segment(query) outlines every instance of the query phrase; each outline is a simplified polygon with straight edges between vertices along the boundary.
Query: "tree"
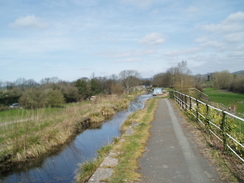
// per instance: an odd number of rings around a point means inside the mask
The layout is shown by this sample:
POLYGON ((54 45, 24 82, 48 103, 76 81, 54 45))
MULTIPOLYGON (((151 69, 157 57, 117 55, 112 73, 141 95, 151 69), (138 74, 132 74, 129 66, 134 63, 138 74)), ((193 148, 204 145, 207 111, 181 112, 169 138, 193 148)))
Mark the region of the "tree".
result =
POLYGON ((243 93, 244 93, 244 74, 238 74, 237 76, 236 74, 233 80, 229 89, 234 92, 243 93))
POLYGON ((19 100, 20 104, 25 108, 34 109, 41 108, 46 106, 46 96, 43 90, 37 89, 32 89, 34 88, 25 90, 19 100))
POLYGON ((169 74, 167 73, 160 73, 153 76, 153 82, 152 82, 154 86, 161 87, 169 87, 170 85, 170 81, 169 74))
POLYGON ((122 83, 122 85, 126 91, 129 91, 130 88, 136 86, 140 85, 140 74, 135 70, 124 70, 119 73, 119 77, 122 83))
POLYGON ((80 78, 82 79, 78 79, 75 83, 75 85, 78 89, 79 93, 81 96, 81 98, 85 99, 89 97, 90 95, 91 97, 90 92, 90 90, 88 84, 88 79, 86 78, 80 78))
POLYGON ((46 97, 45 106, 50 107, 62 107, 64 103, 64 97, 60 90, 49 90, 46 95, 46 97))
POLYGON ((225 70, 225 71, 218 72, 213 75, 214 86, 219 89, 228 89, 230 86, 233 80, 233 76, 230 72, 229 74, 229 71, 225 70))
POLYGON ((195 87, 195 83, 193 78, 190 74, 191 72, 187 67, 187 62, 185 61, 183 61, 179 63, 178 64, 176 67, 172 67, 169 69, 168 69, 166 73, 167 73, 169 78, 169 82, 170 86, 171 86, 179 90, 185 90, 185 92, 189 88, 195 87))
POLYGON ((66 86, 63 90, 63 94, 66 102, 69 103, 73 102, 77 102, 81 99, 80 98, 79 92, 77 87, 71 86, 66 86))
POLYGON ((103 79, 101 78, 94 78, 90 80, 90 94, 93 95, 91 96, 96 95, 103 92, 104 88, 103 87, 103 79))

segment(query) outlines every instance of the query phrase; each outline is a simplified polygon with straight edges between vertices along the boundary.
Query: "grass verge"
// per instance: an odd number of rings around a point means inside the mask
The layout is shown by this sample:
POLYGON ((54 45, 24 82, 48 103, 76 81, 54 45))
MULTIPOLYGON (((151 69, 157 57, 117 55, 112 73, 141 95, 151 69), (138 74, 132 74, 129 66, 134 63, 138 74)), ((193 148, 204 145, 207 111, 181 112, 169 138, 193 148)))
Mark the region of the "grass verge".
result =
POLYGON ((114 172, 110 182, 115 183, 123 182, 127 182, 139 180, 140 174, 135 171, 139 168, 138 162, 138 158, 140 158, 142 154, 145 150, 146 143, 150 135, 149 132, 150 126, 150 122, 153 121, 154 115, 157 105, 158 98, 153 98, 148 100, 145 108, 136 112, 129 117, 122 127, 122 131, 128 128, 132 123, 137 122, 140 124, 134 127, 134 133, 129 136, 124 136, 124 141, 119 142, 120 144, 116 146, 115 151, 119 152, 117 158, 119 161, 119 165, 114 168, 114 172))
POLYGON ((104 121, 109 116, 114 114, 119 111, 128 107, 129 103, 135 96, 105 96, 101 97, 97 97, 97 100, 93 102, 79 103, 71 105, 68 105, 64 108, 58 110, 54 110, 54 112, 42 113, 37 117, 34 111, 35 118, 29 118, 28 121, 11 124, 0 127, 0 167, 5 169, 19 163, 35 159, 45 154, 50 154, 54 150, 56 151, 58 147, 70 141, 80 130, 83 126, 82 124, 85 119, 89 118, 91 123, 96 123, 104 121))
MULTIPOLYGON (((116 158, 119 160, 119 164, 114 168, 114 172, 112 178, 108 181, 111 182, 118 183, 127 181, 138 180, 140 176, 136 171, 139 168, 137 159, 141 156, 145 149, 146 143, 149 137, 149 133, 150 123, 153 119, 154 115, 154 111, 156 110, 158 98, 152 98, 147 101, 144 109, 139 110, 129 116, 122 126, 121 129, 122 132, 126 130, 132 123, 136 122, 140 125, 134 127, 134 133, 129 136, 122 135, 121 139, 115 139, 113 143, 109 147, 117 154, 116 158)), ((97 169, 103 161, 105 157, 103 153, 101 156, 99 151, 99 157, 91 161, 81 165, 80 174, 77 175, 76 180, 79 183, 83 183, 87 181, 97 169)))
POLYGON ((116 142, 114 139, 114 142, 111 144, 105 146, 101 148, 98 152, 98 157, 91 161, 88 161, 80 165, 80 170, 77 170, 83 172, 79 174, 76 177, 76 182, 82 183, 87 182, 93 173, 97 170, 99 166, 103 161, 104 159, 108 154, 111 151, 112 147, 116 142))

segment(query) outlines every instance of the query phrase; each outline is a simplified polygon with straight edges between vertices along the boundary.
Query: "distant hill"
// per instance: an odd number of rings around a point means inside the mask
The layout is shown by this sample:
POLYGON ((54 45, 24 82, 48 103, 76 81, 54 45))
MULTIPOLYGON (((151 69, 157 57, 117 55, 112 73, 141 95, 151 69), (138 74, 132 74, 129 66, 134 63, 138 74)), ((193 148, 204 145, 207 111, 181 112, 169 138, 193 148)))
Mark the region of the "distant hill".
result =
POLYGON ((232 74, 244 74, 244 70, 240 70, 240 71, 233 72, 232 74))

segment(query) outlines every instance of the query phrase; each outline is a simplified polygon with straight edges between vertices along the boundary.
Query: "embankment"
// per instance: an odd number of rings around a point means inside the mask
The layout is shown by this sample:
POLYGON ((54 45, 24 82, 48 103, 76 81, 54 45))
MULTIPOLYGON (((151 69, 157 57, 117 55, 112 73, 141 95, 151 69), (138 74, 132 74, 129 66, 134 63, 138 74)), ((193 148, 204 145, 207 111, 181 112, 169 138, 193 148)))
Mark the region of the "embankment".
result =
POLYGON ((86 102, 82 104, 75 104, 66 106, 65 108, 57 112, 47 115, 39 114, 39 117, 35 117, 24 123, 17 123, 5 126, 0 129, 0 172, 10 169, 14 166, 19 165, 23 163, 30 162, 39 158, 58 151, 62 146, 70 141, 81 131, 95 124, 98 124, 117 112, 128 107, 129 103, 135 96, 126 97, 128 96, 105 96, 96 98, 96 101, 90 102, 86 102))

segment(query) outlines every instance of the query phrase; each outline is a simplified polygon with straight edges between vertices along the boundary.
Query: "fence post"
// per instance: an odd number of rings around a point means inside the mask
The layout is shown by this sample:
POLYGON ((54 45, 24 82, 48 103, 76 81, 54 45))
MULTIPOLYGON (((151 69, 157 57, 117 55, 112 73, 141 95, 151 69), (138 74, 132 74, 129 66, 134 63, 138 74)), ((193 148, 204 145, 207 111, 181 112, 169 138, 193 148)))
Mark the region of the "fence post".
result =
POLYGON ((185 109, 187 112, 187 95, 185 95, 185 109))
POLYGON ((192 109, 192 100, 190 96, 190 112, 192 109))
POLYGON ((210 105, 206 104, 206 115, 205 119, 206 125, 208 132, 210 132, 210 128, 209 117, 209 106, 210 105))
POLYGON ((227 149, 227 142, 226 127, 226 114, 223 110, 222 112, 222 116, 221 125, 222 134, 223 146, 225 152, 227 149))
POLYGON ((198 123, 198 117, 199 113, 198 115, 199 111, 199 103, 197 98, 196 101, 196 106, 197 104, 196 113, 196 119, 198 123))

